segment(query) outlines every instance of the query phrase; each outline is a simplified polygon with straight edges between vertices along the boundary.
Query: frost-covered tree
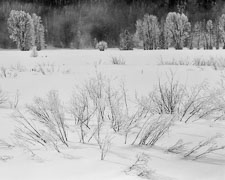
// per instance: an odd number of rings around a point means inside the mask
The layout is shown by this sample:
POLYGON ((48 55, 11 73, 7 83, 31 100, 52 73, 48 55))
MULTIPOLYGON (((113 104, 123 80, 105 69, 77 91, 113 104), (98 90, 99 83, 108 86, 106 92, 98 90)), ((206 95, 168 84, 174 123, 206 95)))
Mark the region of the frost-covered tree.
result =
POLYGON ((208 48, 206 49, 212 49, 213 47, 212 43, 213 45, 213 24, 212 20, 208 20, 206 26, 207 37, 208 41, 207 39, 208 43, 206 44, 208 44, 208 48))
POLYGON ((219 22, 217 19, 214 26, 214 30, 215 42, 216 49, 219 49, 221 40, 219 26, 219 22))
POLYGON ((144 49, 147 50, 157 49, 159 44, 159 38, 160 32, 158 20, 156 16, 146 14, 143 19, 144 20, 137 20, 136 25, 136 33, 138 37, 142 42, 143 40, 144 49))
POLYGON ((194 43, 198 50, 199 49, 202 47, 203 32, 202 22, 196 22, 194 26, 193 33, 193 39, 194 43))
POLYGON ((20 50, 25 51, 29 51, 32 46, 32 40, 33 24, 31 16, 27 13, 23 11, 20 11, 12 10, 8 19, 8 30, 10 34, 10 38, 15 42, 17 43, 17 46, 20 50))
POLYGON ((185 14, 180 14, 175 12, 172 12, 168 13, 166 20, 168 34, 169 36, 170 43, 172 43, 175 45, 175 49, 181 49, 183 48, 184 40, 188 38, 189 37, 189 33, 191 28, 191 25, 189 21, 188 20, 187 16, 183 15, 185 14))
POLYGON ((45 45, 44 31, 44 27, 42 23, 41 17, 36 15, 37 14, 33 14, 32 17, 33 25, 34 29, 33 27, 32 38, 32 45, 37 47, 37 50, 41 50, 44 49, 45 45))
POLYGON ((166 23, 162 23, 161 28, 159 39, 159 48, 162 49, 168 49, 168 35, 167 30, 166 23))
POLYGON ((220 17, 219 22, 219 31, 221 39, 223 43, 223 49, 225 49, 225 14, 224 14, 220 17))
POLYGON ((121 33, 120 36, 120 49, 123 50, 133 50, 133 45, 134 47, 133 42, 133 37, 129 32, 128 30, 123 30, 125 31, 121 33))

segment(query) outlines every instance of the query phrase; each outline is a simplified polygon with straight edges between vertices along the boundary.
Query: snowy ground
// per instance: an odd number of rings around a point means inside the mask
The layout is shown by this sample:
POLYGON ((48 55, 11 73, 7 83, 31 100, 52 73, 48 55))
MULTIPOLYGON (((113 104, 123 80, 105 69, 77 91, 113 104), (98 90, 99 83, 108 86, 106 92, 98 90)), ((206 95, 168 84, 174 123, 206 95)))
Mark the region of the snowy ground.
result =
MULTIPOLYGON (((124 82, 130 96, 132 96, 136 93, 139 95, 147 95, 153 88, 159 77, 162 78, 171 71, 175 73, 178 80, 183 84, 189 87, 206 82, 210 88, 215 88, 220 87, 224 72, 221 70, 216 70, 211 67, 160 65, 161 61, 187 61, 191 62, 195 59, 225 59, 225 50, 184 50, 180 51, 170 50, 145 51, 141 50, 127 51, 121 51, 114 49, 103 52, 92 50, 47 50, 39 52, 39 56, 35 58, 30 57, 31 52, 22 52, 13 50, 5 51, 0 51, 0 66, 6 67, 19 66, 24 72, 17 72, 15 77, 0 78, 0 86, 7 94, 12 96, 19 91, 20 97, 18 108, 23 109, 27 103, 31 103, 35 96, 44 96, 51 90, 57 90, 64 103, 67 104, 76 85, 80 85, 89 78, 94 76, 96 71, 101 72, 106 77, 119 83, 124 82), (54 72, 43 75, 42 73, 34 71, 38 64, 46 64, 50 65, 54 64, 54 72), (122 59, 127 63, 124 65, 113 65, 112 60, 113 56, 122 59)), ((0 148, 0 157, 8 157, 9 159, 5 161, 0 159, 0 179, 7 180, 29 180, 33 179, 42 180, 52 180, 63 179, 67 180, 78 179, 102 180, 123 179, 140 179, 135 175, 127 175, 124 171, 128 169, 136 159, 136 155, 140 153, 146 153, 150 156, 149 165, 150 169, 156 172, 151 179, 198 180, 225 180, 225 150, 218 151, 196 161, 184 159, 179 155, 165 152, 166 148, 174 144, 177 140, 181 138, 187 142, 197 143, 201 140, 219 133, 225 135, 225 121, 219 121, 215 122, 202 120, 187 124, 176 122, 170 131, 153 147, 142 147, 127 145, 123 145, 123 137, 118 136, 113 140, 111 148, 104 161, 100 161, 100 154, 97 144, 81 144, 75 137, 69 148, 63 148, 62 153, 58 153, 54 150, 38 149, 34 150, 35 156, 28 150, 22 147, 4 148, 0 148)), ((12 134, 15 128, 15 124, 12 114, 14 110, 10 108, 8 104, 3 104, 0 108, 0 140, 4 140, 13 145, 14 140, 12 134)), ((224 137, 217 143, 225 145, 224 137)))

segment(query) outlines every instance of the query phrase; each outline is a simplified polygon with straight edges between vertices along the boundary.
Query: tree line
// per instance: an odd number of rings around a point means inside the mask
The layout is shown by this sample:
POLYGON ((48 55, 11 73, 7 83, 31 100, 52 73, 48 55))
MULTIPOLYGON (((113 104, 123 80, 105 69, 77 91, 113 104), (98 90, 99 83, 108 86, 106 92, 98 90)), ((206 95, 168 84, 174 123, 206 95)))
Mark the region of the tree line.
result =
POLYGON ((48 45, 60 48, 87 48, 94 47, 97 41, 103 40, 107 42, 109 47, 120 47, 120 35, 124 30, 128 30, 130 34, 135 34, 136 30, 136 21, 143 18, 145 14, 151 14, 156 16, 161 27, 166 20, 167 12, 178 12, 186 14, 191 24, 195 24, 197 22, 206 22, 210 20, 217 22, 220 16, 225 13, 224 3, 223 0, 212 1, 210 0, 196 0, 192 1, 188 0, 179 0, 175 1, 169 0, 153 0, 149 1, 131 0, 82 0, 66 0, 45 1, 39 0, 14 0, 4 1, 4 0, 0 2, 0 48, 16 48, 16 45, 10 39, 7 26, 7 20, 12 9, 13 10, 22 10, 30 14, 36 14, 42 18, 42 22, 45 28, 45 40, 48 45), (58 6, 54 6, 54 2, 58 4, 63 4, 58 6))

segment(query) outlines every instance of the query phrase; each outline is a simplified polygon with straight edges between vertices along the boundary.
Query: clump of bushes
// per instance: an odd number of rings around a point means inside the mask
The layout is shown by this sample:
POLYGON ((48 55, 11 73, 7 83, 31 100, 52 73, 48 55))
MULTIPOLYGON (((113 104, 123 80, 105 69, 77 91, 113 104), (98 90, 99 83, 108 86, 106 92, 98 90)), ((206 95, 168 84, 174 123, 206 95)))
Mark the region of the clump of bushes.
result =
POLYGON ((126 61, 121 57, 112 57, 112 64, 115 65, 125 65, 126 63, 126 61))

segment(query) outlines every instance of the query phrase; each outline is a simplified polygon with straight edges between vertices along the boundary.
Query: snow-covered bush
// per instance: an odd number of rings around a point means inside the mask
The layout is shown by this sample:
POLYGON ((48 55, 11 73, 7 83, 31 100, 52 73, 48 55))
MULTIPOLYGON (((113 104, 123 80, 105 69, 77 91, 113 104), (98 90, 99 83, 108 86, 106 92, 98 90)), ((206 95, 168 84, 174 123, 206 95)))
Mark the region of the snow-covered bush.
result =
POLYGON ((33 33, 32 35, 33 29, 33 24, 31 16, 27 13, 23 11, 20 11, 12 10, 8 19, 8 29, 10 34, 10 38, 15 42, 17 43, 17 46, 20 50, 25 51, 29 51, 32 46, 32 39, 33 33))
POLYGON ((33 30, 33 38, 32 36, 33 40, 32 39, 33 43, 32 45, 36 47, 39 52, 41 50, 44 49, 45 45, 44 28, 44 27, 42 23, 41 17, 36 15, 37 14, 32 14, 33 30))
POLYGON ((189 37, 189 33, 191 28, 191 25, 189 21, 188 20, 187 16, 186 16, 183 14, 178 13, 174 12, 169 12, 166 19, 166 25, 169 37, 170 43, 175 45, 175 49, 182 49, 184 44, 184 41, 189 37))
POLYGON ((103 51, 108 48, 107 42, 103 41, 101 41, 97 43, 96 48, 100 50, 101 51, 103 51))
POLYGON ((133 37, 128 30, 123 30, 125 31, 120 34, 120 49, 123 50, 133 50, 134 43, 133 42, 133 37))
POLYGON ((136 35, 138 36, 139 40, 143 41, 143 45, 145 50, 148 50, 157 49, 159 45, 159 38, 160 32, 158 20, 156 16, 146 14, 143 19, 144 20, 137 20, 136 25, 136 35))

